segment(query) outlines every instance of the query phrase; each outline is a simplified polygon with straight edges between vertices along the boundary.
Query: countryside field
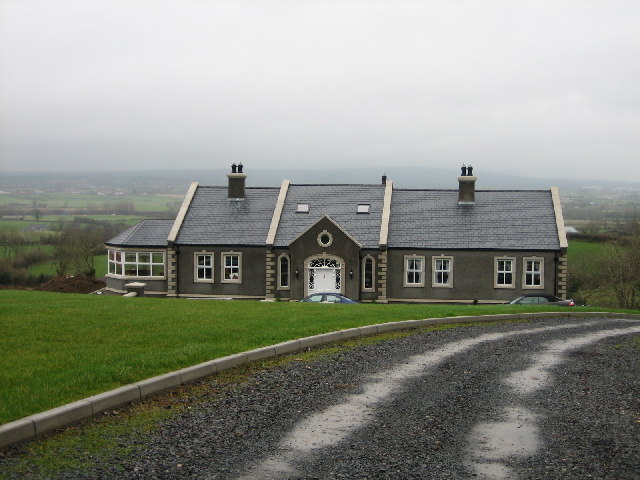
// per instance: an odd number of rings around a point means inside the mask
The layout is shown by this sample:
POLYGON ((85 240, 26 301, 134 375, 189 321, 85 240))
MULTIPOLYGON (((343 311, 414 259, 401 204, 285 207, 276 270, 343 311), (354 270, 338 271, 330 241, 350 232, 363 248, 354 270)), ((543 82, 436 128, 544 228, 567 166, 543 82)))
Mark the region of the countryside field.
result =
POLYGON ((0 424, 142 379, 223 356, 293 339, 342 329, 398 320, 531 311, 552 311, 547 307, 530 308, 506 305, 389 305, 369 304, 347 305, 319 305, 283 302, 199 301, 167 299, 131 298, 4 290, 0 294, 0 424))

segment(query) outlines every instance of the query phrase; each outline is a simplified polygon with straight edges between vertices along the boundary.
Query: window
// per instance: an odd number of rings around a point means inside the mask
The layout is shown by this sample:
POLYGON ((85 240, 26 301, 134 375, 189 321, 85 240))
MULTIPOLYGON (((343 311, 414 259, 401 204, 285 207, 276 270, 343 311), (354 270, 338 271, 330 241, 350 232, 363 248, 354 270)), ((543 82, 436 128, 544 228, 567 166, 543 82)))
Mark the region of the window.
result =
POLYGON ((514 288, 514 276, 515 258, 503 258, 495 258, 495 277, 494 288, 514 288))
POLYGON ((357 213, 360 214, 366 214, 370 213, 370 204, 358 204, 357 207, 357 213))
POLYGON ((222 282, 227 283, 241 283, 241 253, 222 253, 222 282))
POLYGON ((423 273, 424 271, 424 256, 405 256, 405 266, 404 287, 419 287, 424 285, 423 273))
POLYGON ((137 277, 164 277, 165 273, 165 256, 164 252, 145 252, 125 251, 109 250, 108 255, 108 273, 118 275, 137 277))
POLYGON ((318 235, 317 240, 319 245, 323 247, 329 247, 333 242, 333 238, 331 234, 326 230, 324 230, 318 235))
POLYGON ((289 289, 290 266, 289 257, 283 253, 279 258, 278 263, 278 289, 289 289))
POLYGON ((213 262, 214 262, 212 253, 196 253, 194 262, 195 268, 195 273, 194 280, 197 282, 206 282, 213 283, 214 279, 213 274, 213 262))
POLYGON ((363 275, 363 280, 362 289, 368 291, 374 290, 374 259, 370 256, 368 256, 363 259, 362 267, 363 275))
POLYGON ((441 256, 439 257, 433 257, 433 287, 453 287, 452 257, 445 257, 441 256))
POLYGON ((544 288, 543 275, 543 259, 533 257, 528 258, 524 258, 523 279, 523 288, 541 289, 544 288))
POLYGON ((298 203, 297 206, 297 212, 300 213, 309 213, 309 204, 298 203))

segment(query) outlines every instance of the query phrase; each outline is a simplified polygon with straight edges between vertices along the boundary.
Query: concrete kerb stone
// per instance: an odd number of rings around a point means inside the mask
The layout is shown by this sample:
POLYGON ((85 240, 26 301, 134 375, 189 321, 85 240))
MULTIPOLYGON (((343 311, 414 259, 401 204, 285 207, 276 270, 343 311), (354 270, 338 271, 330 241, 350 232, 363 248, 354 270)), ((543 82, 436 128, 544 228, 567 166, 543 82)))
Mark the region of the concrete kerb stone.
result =
POLYGON ((36 434, 35 429, 35 425, 31 417, 27 417, 0 426, 0 449, 15 444, 35 439, 36 434))
POLYGON ((457 323, 498 321, 512 319, 545 318, 588 318, 592 317, 623 318, 640 320, 640 315, 603 312, 589 312, 568 311, 564 312, 546 312, 523 314, 505 314, 481 316, 465 316, 401 321, 360 327, 303 338, 228 356, 162 375, 157 376, 21 419, 0 426, 0 449, 24 441, 32 440, 46 432, 75 423, 116 407, 143 400, 150 396, 204 377, 208 375, 253 361, 290 353, 347 339, 400 330, 413 329, 429 325, 457 323))
POLYGON ((180 375, 180 381, 183 385, 202 378, 212 374, 219 371, 218 364, 215 360, 205 362, 189 367, 184 368, 175 372, 180 375))
POLYGON ((274 345, 276 355, 281 355, 285 354, 298 352, 302 350, 299 340, 293 340, 274 345))
POLYGON ((85 399, 77 401, 31 416, 33 422, 35 427, 35 435, 38 436, 42 434, 56 429, 62 427, 67 426, 93 416, 93 405, 85 399))
POLYGON ((239 353, 224 357, 214 360, 217 369, 220 371, 228 369, 244 364, 248 362, 246 353, 239 353))
POLYGON ((93 416, 94 415, 131 403, 137 402, 141 400, 140 387, 135 384, 132 384, 121 387, 99 394, 84 399, 90 403, 91 403, 93 416))
POLYGON ((252 350, 246 352, 247 358, 247 362, 250 362, 270 358, 276 356, 276 352, 273 346, 264 347, 252 350))
POLYGON ((177 387, 181 385, 181 376, 177 371, 165 374, 154 377, 135 383, 140 389, 140 399, 143 400, 152 395, 177 387))

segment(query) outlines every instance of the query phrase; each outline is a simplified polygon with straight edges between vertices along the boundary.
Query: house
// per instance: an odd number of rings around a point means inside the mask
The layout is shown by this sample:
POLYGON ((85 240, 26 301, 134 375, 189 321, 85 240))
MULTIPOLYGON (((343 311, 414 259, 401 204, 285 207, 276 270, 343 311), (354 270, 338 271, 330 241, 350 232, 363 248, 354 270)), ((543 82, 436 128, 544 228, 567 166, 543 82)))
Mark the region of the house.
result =
POLYGON ((107 288, 114 293, 125 293, 130 282, 144 283, 146 296, 297 300, 316 292, 339 292, 360 301, 397 302, 503 302, 532 291, 566 297, 567 243, 557 188, 546 190, 476 190, 472 167, 462 167, 457 189, 401 189, 383 175, 381 184, 295 184, 285 179, 280 187, 247 187, 242 165, 233 165, 226 186, 206 186, 192 183, 175 220, 145 220, 108 241, 108 261, 107 288))

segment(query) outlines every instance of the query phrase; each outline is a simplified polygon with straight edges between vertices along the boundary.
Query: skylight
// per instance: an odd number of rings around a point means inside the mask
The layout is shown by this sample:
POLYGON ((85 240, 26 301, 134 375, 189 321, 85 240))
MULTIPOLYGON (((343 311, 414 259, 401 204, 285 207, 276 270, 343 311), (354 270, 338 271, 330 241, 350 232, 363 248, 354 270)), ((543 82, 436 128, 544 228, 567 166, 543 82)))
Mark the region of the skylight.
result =
POLYGON ((299 203, 297 206, 297 212, 300 213, 309 213, 309 204, 299 203))
POLYGON ((370 213, 370 204, 358 204, 357 209, 357 213, 367 214, 370 213))

